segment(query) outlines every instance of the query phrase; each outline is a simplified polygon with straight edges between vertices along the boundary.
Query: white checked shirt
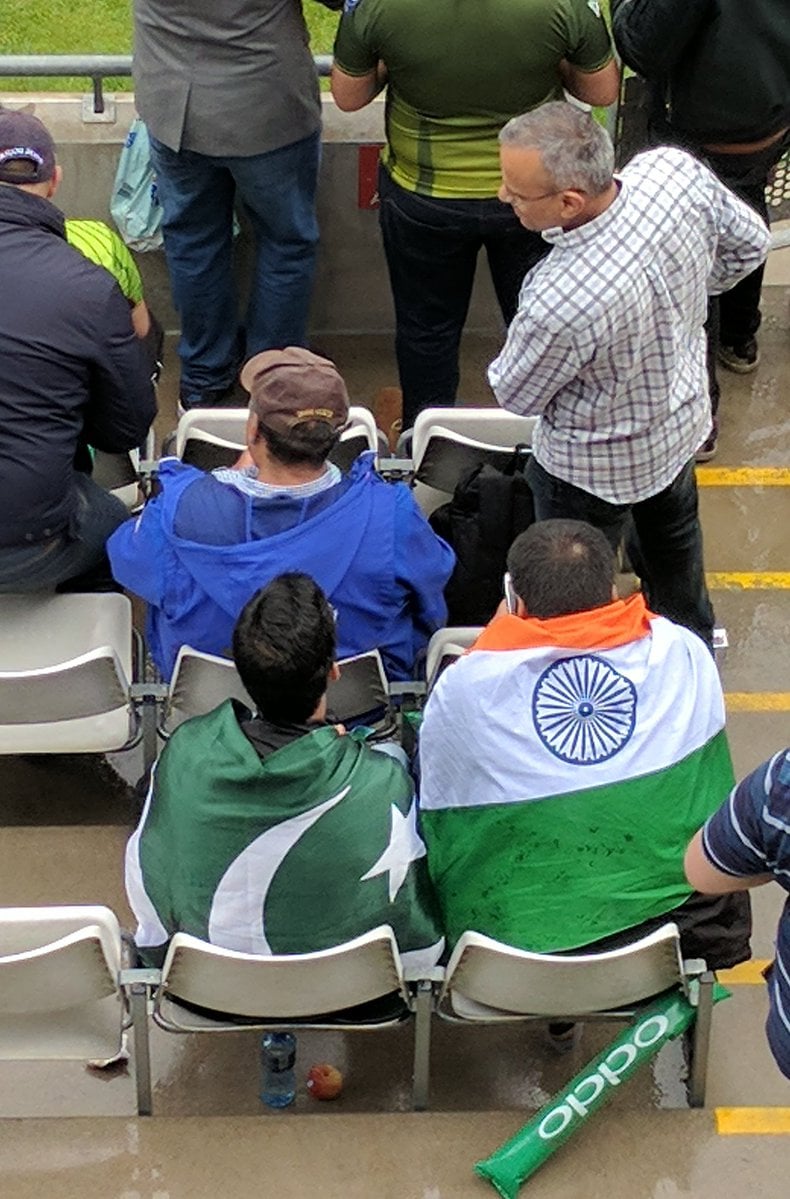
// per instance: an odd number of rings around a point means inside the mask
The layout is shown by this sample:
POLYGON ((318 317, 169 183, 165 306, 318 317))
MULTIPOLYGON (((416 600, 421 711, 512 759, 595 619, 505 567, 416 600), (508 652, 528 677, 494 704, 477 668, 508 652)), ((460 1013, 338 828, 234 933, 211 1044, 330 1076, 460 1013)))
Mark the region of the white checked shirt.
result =
POLYGON ((516 413, 540 415, 534 435, 534 456, 546 471, 607 501, 626 505, 655 495, 669 485, 711 431, 704 326, 708 295, 726 290, 757 267, 766 257, 771 236, 760 218, 729 191, 696 159, 677 148, 659 148, 637 155, 617 178, 621 186, 617 198, 600 216, 573 230, 552 229, 542 234, 553 246, 551 253, 526 276, 504 349, 488 369, 489 381, 501 406, 516 413))

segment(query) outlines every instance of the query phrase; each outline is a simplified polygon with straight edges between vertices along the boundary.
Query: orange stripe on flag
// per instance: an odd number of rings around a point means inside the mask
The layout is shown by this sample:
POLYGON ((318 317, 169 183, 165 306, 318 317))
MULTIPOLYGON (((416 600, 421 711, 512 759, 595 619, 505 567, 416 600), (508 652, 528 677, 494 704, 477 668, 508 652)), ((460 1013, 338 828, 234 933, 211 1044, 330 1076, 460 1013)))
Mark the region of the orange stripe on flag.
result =
POLYGON ((579 650, 601 650, 611 649, 636 641, 648 635, 653 614, 647 609, 642 593, 635 593, 627 598, 587 611, 543 620, 506 615, 496 618, 481 633, 471 650, 511 650, 558 647, 579 650))

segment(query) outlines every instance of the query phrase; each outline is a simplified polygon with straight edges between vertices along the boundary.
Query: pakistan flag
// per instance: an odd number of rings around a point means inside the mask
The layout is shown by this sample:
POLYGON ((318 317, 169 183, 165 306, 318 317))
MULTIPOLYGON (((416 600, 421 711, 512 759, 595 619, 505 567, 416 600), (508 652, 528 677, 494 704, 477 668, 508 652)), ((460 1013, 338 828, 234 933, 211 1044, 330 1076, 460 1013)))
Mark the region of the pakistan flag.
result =
POLYGON ((353 735, 340 736, 333 727, 321 727, 261 759, 239 726, 230 700, 206 716, 191 720, 177 729, 156 767, 145 811, 126 851, 126 883, 129 900, 138 921, 137 944, 149 960, 160 960, 169 937, 181 930, 231 950, 260 954, 304 953, 330 948, 384 923, 392 926, 406 966, 434 966, 445 945, 426 867, 425 848, 416 828, 416 806, 411 781, 402 766, 388 754, 373 750, 353 735))

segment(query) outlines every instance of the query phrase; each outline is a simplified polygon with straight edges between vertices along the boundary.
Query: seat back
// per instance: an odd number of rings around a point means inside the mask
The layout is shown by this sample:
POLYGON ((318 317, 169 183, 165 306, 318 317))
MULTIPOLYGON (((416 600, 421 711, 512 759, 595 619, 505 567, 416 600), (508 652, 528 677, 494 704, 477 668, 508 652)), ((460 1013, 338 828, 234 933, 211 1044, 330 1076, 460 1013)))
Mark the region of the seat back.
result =
POLYGON ((381 719, 384 710, 389 711, 389 694, 387 681, 379 651, 374 650, 338 661, 340 677, 330 682, 327 692, 327 707, 333 719, 347 723, 357 721, 371 713, 376 714, 375 719, 381 719))
POLYGON ((135 726, 129 688, 132 675, 132 613, 130 601, 120 594, 47 595, 0 595, 0 753, 100 752, 122 748, 130 739, 135 726))
POLYGON ((133 506, 137 491, 139 476, 136 468, 139 461, 139 450, 128 453, 111 453, 97 450, 94 454, 92 477, 103 489, 116 492, 128 508, 133 506), (127 489, 133 489, 135 494, 132 503, 127 503, 127 489))
POLYGON ((87 906, 79 907, 27 908, 0 909, 0 1059, 17 1060, 110 1058, 120 1049, 123 1006, 117 978, 121 967, 121 937, 117 919, 108 907, 87 906))
POLYGON ((153 460, 155 452, 155 434, 153 428, 149 428, 144 445, 125 453, 117 454, 95 449, 93 453, 93 468, 92 477, 100 486, 116 495, 130 512, 134 511, 141 499, 140 490, 141 481, 147 476, 150 466, 141 473, 141 455, 147 464, 153 460))
POLYGON ((429 693, 446 666, 473 645, 482 631, 481 626, 456 626, 439 629, 433 634, 427 647, 426 668, 427 689, 429 693))
MULTIPOLYGON (((218 948, 182 932, 172 938, 163 969, 161 993, 169 998, 232 1016, 278 1020, 301 1019, 335 1013, 398 991, 406 1003, 407 994, 395 938, 390 926, 381 926, 340 946, 315 953, 265 957, 218 948)), ((172 1021, 172 1005, 168 1005, 168 1015, 172 1021)))
MULTIPOLYGON (((232 465, 246 445, 247 409, 205 409, 191 409, 181 417, 178 424, 175 454, 187 464, 206 470, 232 465)), ((363 451, 372 450, 378 453, 378 433, 373 415, 367 408, 352 405, 349 409, 349 422, 330 458, 343 470, 347 470, 355 458, 363 451)))
MULTIPOLYGON (((160 731, 166 738, 186 719, 207 713, 229 698, 238 699, 253 711, 255 706, 247 693, 231 660, 203 653, 186 646, 180 650, 171 680, 160 731)), ((328 685, 327 704, 334 720, 350 722, 389 705, 387 682, 379 652, 375 650, 339 662, 340 678, 328 685)))
POLYGON ((483 1021, 509 1015, 556 1017, 584 1015, 627 1007, 685 981, 677 925, 670 923, 625 947, 597 954, 542 955, 520 950, 474 932, 463 933, 452 954, 440 997, 440 1005, 448 996, 457 1015, 483 1021))
POLYGON ((179 455, 185 464, 207 472, 221 468, 231 468, 237 459, 245 446, 224 439, 206 431, 195 429, 190 432, 184 444, 183 453, 179 455))
POLYGON ((171 735, 175 728, 189 718, 208 713, 229 698, 236 698, 253 710, 254 705, 243 685, 234 664, 231 660, 203 653, 185 645, 180 649, 170 683, 160 731, 165 736, 171 735))
POLYGON ((535 418, 517 416, 495 408, 438 408, 422 410, 415 422, 412 445, 414 469, 414 496, 426 516, 437 507, 451 498, 456 486, 465 473, 486 462, 501 469, 508 464, 517 445, 531 446, 535 418))

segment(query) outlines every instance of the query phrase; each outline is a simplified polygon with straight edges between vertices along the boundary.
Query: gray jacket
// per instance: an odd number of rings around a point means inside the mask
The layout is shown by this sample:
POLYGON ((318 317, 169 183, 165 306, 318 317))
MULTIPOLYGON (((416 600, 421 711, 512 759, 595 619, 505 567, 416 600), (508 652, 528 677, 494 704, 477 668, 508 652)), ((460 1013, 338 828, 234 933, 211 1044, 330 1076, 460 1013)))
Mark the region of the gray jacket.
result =
POLYGON ((320 128, 320 103, 318 85, 300 0, 154 0, 135 0, 135 36, 134 73, 137 108, 152 135, 174 151, 185 149, 211 156, 249 156, 270 151, 307 137, 320 128))

